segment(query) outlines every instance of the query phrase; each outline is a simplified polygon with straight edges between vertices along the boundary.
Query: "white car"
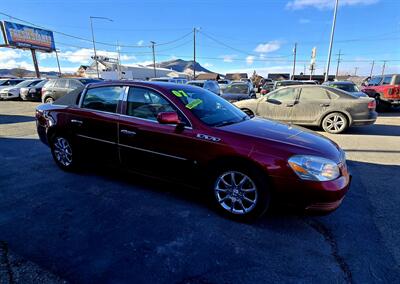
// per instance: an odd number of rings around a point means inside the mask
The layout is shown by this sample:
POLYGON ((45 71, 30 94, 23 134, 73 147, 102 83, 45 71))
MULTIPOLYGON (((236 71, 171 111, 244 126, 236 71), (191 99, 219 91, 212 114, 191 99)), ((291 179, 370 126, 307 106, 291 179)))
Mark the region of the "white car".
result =
POLYGON ((31 87, 41 82, 43 80, 41 79, 34 79, 30 80, 27 80, 23 81, 16 85, 12 86, 5 87, 1 89, 0 90, 0 98, 4 100, 9 99, 15 99, 20 98, 20 92, 21 88, 30 87, 31 87))

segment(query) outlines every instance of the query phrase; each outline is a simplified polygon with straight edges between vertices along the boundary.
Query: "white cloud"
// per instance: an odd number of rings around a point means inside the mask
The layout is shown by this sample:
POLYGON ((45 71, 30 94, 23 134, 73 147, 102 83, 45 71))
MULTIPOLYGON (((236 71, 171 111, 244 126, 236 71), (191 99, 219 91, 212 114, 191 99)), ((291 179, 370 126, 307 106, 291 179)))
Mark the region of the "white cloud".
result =
POLYGON ((146 60, 148 61, 132 62, 123 64, 126 66, 134 66, 141 65, 146 66, 154 63, 153 62, 152 60, 146 60))
POLYGON ((5 49, 0 49, 0 62, 7 60, 16 59, 18 59, 24 56, 25 54, 20 50, 16 50, 8 48, 3 48, 5 49))
POLYGON ((255 57, 253 56, 247 56, 246 58, 246 62, 248 65, 252 65, 254 61, 255 57))
POLYGON ((238 56, 235 55, 223 55, 219 57, 223 58, 223 61, 227 63, 229 63, 233 62, 234 58, 238 56))
MULTIPOLYGON (((286 8, 294 10, 302 9, 308 7, 312 7, 320 9, 330 9, 334 7, 335 1, 333 0, 291 0, 293 1, 289 1, 286 5, 286 8)), ((380 0, 342 0, 338 3, 342 6, 364 5, 369 5, 377 3, 380 0)))
POLYGON ((210 63, 206 62, 207 63, 202 64, 203 67, 208 68, 215 66, 214 65, 210 63))
POLYGON ((260 44, 253 50, 256 52, 263 53, 267 53, 275 51, 279 49, 280 49, 281 45, 282 44, 278 41, 270 41, 270 42, 262 44, 260 44))
POLYGON ((137 43, 137 45, 142 46, 144 44, 144 40, 139 40, 137 43))

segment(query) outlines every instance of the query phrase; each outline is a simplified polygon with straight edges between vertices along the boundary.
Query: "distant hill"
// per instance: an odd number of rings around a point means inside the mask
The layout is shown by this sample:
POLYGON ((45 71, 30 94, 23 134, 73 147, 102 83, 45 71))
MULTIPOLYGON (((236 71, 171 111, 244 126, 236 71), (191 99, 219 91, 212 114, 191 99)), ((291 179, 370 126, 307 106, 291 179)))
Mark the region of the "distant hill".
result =
MULTIPOLYGON (((178 72, 186 72, 189 70, 193 70, 194 61, 188 61, 180 59, 176 59, 174 60, 166 61, 158 63, 156 63, 156 66, 162 68, 171 69, 178 72)), ((204 72, 211 73, 213 72, 203 67, 197 62, 196 61, 195 68, 196 72, 204 72)), ((153 64, 151 64, 147 66, 153 66, 153 64)))
MULTIPOLYGON (((18 69, 19 68, 13 68, 11 69, 0 69, 0 77, 15 77, 15 74, 18 69)), ((42 74, 40 75, 46 77, 44 76, 54 77, 58 76, 58 72, 52 71, 48 71, 50 72, 39 72, 42 74)), ((35 71, 28 70, 24 70, 24 77, 35 77, 36 75, 35 71)))

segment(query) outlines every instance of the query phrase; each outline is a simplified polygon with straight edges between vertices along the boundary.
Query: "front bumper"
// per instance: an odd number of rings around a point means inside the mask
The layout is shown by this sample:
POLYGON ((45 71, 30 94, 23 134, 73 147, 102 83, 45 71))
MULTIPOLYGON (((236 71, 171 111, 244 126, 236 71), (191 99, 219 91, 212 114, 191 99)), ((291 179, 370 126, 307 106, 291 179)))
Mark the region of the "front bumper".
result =
POLYGON ((350 187, 351 180, 351 176, 347 171, 346 167, 340 177, 332 181, 319 182, 313 181, 307 181, 298 179, 278 178, 273 179, 274 185, 278 199, 287 204, 304 209, 307 211, 326 213, 332 212, 339 207, 350 187))

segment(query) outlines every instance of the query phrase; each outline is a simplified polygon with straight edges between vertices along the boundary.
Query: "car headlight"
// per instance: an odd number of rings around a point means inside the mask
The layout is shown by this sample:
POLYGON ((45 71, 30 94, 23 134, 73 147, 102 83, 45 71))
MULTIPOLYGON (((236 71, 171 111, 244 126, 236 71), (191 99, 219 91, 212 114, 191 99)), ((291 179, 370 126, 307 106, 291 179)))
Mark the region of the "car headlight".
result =
POLYGON ((289 158, 288 162, 293 171, 303 180, 320 181, 328 181, 336 179, 340 176, 340 170, 338 166, 334 161, 324 158, 316 156, 306 155, 296 155, 289 158))

